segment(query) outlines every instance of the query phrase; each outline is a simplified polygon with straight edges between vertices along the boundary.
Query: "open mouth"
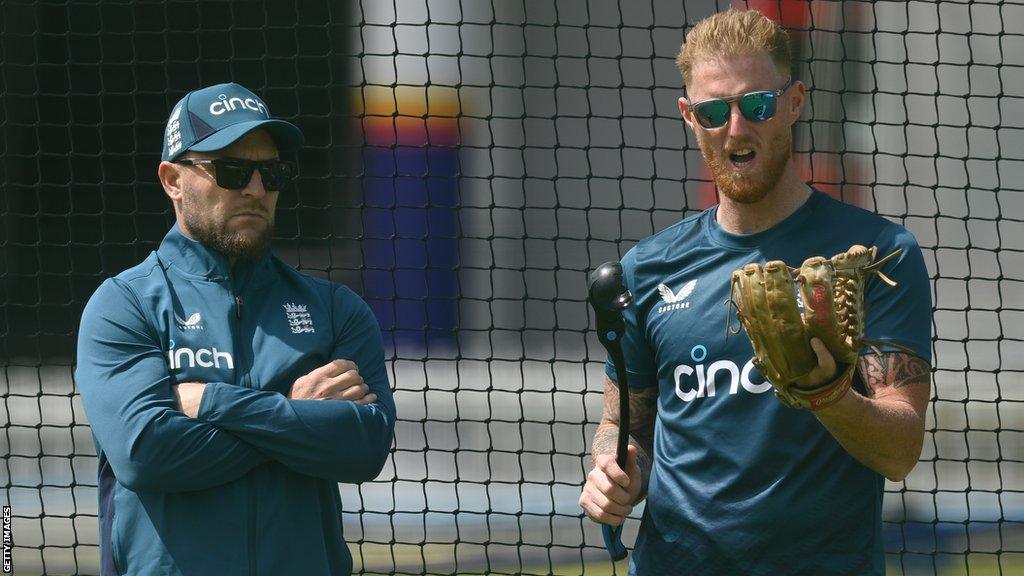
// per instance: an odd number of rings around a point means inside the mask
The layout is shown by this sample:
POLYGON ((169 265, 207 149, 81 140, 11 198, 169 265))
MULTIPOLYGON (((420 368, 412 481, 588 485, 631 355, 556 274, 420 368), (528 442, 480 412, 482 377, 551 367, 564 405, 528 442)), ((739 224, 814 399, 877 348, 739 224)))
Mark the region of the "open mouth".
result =
POLYGON ((728 155, 732 163, 737 166, 742 166, 752 162, 756 155, 755 151, 748 149, 743 149, 728 155))

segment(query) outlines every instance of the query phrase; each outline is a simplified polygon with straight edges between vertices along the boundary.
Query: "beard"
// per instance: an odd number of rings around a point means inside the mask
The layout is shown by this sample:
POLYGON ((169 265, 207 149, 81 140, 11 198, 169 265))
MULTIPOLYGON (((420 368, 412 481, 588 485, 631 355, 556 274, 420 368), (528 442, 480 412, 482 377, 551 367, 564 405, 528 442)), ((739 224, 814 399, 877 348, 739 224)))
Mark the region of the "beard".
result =
POLYGON ((229 230, 226 221, 215 222, 207 209, 196 202, 196 191, 188 191, 183 196, 181 209, 185 226, 196 240, 210 248, 238 261, 245 262, 255 261, 265 254, 270 245, 274 229, 274 223, 272 215, 262 231, 254 232, 250 229, 241 232, 229 230))
POLYGON ((783 130, 767 144, 754 160, 762 163, 761 169, 749 173, 737 173, 733 170, 727 154, 723 150, 712 151, 698 138, 701 152, 711 171, 713 178, 720 193, 734 202, 745 204, 759 203, 774 188, 781 178, 792 154, 792 134, 790 130, 783 130))

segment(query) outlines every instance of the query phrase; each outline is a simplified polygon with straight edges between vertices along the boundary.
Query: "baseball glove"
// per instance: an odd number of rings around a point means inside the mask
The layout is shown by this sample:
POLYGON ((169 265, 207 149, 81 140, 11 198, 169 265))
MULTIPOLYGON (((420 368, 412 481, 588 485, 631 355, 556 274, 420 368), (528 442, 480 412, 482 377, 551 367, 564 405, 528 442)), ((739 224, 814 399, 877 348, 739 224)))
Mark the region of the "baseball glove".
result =
POLYGON ((738 317, 752 344, 755 355, 753 362, 773 385, 777 397, 789 407, 819 409, 838 401, 850 386, 860 349, 871 343, 864 339, 864 283, 874 273, 891 286, 897 284, 879 271, 881 266, 899 254, 900 249, 875 262, 877 248, 854 245, 850 249, 831 258, 815 257, 807 259, 799 269, 790 268, 783 261, 771 261, 762 266, 753 262, 732 273, 730 302, 736 307, 738 317), (817 358, 810 344, 813 337, 821 339, 842 371, 833 381, 815 388, 801 388, 796 383, 818 365, 817 358), (801 313, 797 292, 804 308, 801 313))

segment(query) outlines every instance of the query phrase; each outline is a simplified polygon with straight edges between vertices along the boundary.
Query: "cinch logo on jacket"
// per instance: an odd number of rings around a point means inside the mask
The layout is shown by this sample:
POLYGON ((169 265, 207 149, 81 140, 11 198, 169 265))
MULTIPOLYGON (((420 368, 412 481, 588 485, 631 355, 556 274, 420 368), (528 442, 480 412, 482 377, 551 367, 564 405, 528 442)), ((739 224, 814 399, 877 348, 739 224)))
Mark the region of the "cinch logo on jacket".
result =
POLYGON ((208 349, 204 348, 196 350, 187 347, 175 348, 175 344, 172 339, 167 354, 169 369, 174 370, 180 370, 184 366, 191 368, 198 366, 203 367, 225 368, 233 371, 233 356, 228 352, 218 351, 216 347, 208 349))

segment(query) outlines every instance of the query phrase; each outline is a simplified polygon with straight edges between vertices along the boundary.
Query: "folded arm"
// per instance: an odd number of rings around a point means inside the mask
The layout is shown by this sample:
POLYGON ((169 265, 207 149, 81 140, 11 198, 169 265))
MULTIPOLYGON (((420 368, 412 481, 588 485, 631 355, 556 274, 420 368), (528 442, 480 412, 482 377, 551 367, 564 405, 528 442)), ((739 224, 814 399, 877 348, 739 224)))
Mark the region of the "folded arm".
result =
POLYGON ((366 304, 353 295, 344 302, 346 314, 335 329, 337 336, 331 359, 347 359, 353 362, 332 362, 318 370, 342 367, 332 372, 318 375, 316 370, 295 382, 289 397, 279 393, 214 383, 205 386, 196 418, 237 435, 269 457, 300 473, 342 482, 359 482, 371 480, 378 475, 390 451, 395 419, 395 408, 384 362, 383 346, 378 325, 366 304), (347 391, 358 390, 358 401, 346 400, 347 391), (327 385, 319 388, 309 380, 323 378, 327 385), (335 394, 326 392, 334 380, 337 385, 335 394))
POLYGON ((204 489, 237 479, 268 459, 262 453, 233 435, 210 424, 190 419, 179 410, 164 355, 133 296, 114 280, 108 280, 94 295, 83 313, 78 345, 76 380, 98 448, 105 454, 119 482, 131 490, 173 492, 204 489))

